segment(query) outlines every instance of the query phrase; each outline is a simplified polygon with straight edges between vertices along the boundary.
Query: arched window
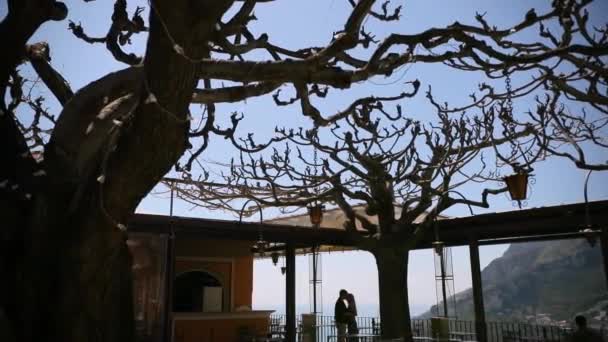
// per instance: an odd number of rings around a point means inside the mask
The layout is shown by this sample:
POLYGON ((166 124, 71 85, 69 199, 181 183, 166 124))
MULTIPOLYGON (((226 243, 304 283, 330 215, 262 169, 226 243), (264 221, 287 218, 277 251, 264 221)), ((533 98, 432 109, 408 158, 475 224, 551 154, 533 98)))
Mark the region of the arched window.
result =
POLYGON ((215 276, 207 272, 198 270, 184 273, 177 276, 174 283, 173 300, 173 312, 219 312, 223 311, 223 296, 222 285, 219 279, 215 276))

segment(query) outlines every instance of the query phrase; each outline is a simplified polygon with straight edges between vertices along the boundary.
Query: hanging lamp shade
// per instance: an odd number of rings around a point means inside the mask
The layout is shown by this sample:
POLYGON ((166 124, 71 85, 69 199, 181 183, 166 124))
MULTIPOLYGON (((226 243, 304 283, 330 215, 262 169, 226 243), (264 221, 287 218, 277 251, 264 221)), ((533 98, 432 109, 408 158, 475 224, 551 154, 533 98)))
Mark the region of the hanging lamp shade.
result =
POLYGON ((279 258, 279 254, 277 252, 273 252, 272 254, 271 252, 271 258, 273 265, 275 265, 276 266, 278 262, 279 258))
POLYGON ((520 172, 515 174, 507 176, 504 179, 505 182, 512 200, 517 201, 521 201, 527 199, 527 194, 528 182, 529 174, 524 172, 520 172))
POLYGON ((310 222, 314 225, 319 225, 322 223, 323 217, 324 206, 320 204, 316 204, 309 207, 308 207, 310 222))

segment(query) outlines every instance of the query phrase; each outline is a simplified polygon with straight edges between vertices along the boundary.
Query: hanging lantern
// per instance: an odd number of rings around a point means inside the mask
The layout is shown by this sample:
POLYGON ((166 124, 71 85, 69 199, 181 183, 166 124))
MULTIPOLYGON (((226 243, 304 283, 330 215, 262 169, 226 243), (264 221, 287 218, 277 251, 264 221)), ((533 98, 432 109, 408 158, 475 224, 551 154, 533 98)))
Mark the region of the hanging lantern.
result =
POLYGON ((282 262, 281 273, 283 275, 287 274, 286 273, 287 268, 285 262, 285 257, 282 257, 281 260, 282 262))
POLYGON ((527 194, 528 182, 529 174, 525 172, 518 172, 518 173, 505 177, 504 180, 507 186, 510 195, 512 200, 517 201, 521 208, 521 201, 527 199, 527 194))
POLYGON ((279 258, 279 254, 277 252, 273 252, 272 254, 271 252, 271 259, 274 266, 276 266, 278 262, 279 258))
POLYGON ((320 225, 323 219, 323 212, 325 208, 322 204, 316 204, 309 207, 308 208, 310 221, 312 225, 316 226, 320 225))

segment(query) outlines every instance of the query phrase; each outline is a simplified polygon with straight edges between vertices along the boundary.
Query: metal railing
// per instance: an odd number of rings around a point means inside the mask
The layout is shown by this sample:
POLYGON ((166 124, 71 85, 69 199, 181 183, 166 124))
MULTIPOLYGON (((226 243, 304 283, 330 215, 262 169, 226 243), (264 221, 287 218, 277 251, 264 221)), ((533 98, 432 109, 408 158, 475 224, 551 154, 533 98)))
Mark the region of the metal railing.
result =
POLYGON ((496 341, 513 342, 517 341, 528 342, 543 341, 554 342, 567 340, 567 331, 561 327, 557 326, 540 325, 515 322, 488 322, 487 327, 488 341, 496 341))
MULTIPOLYGON (((558 326, 530 324, 526 323, 496 321, 498 322, 486 322, 486 328, 487 342, 556 342, 567 341, 568 330, 558 326)), ((468 341, 477 341, 475 321, 449 319, 450 338, 455 340, 468 341)), ((333 316, 316 316, 316 342, 327 342, 330 336, 338 335, 333 316)), ((380 335, 380 319, 376 317, 356 317, 360 334, 380 335)), ((415 337, 426 338, 432 338, 431 319, 415 319, 411 320, 412 332, 415 337)), ((285 315, 271 315, 271 321, 270 332, 277 336, 285 332, 285 315)), ((298 340, 300 340, 303 334, 301 315, 296 319, 298 340)))
MULTIPOLYGON (((534 342, 538 341, 547 342, 552 342, 565 341, 567 338, 567 330, 558 326, 530 324, 529 323, 496 321, 496 322, 486 322, 486 334, 488 342, 534 342)), ((449 319, 449 329, 451 338, 467 340, 477 340, 476 333, 475 321, 449 319)), ((414 336, 425 337, 431 337, 431 320, 412 320, 412 331, 414 336)))

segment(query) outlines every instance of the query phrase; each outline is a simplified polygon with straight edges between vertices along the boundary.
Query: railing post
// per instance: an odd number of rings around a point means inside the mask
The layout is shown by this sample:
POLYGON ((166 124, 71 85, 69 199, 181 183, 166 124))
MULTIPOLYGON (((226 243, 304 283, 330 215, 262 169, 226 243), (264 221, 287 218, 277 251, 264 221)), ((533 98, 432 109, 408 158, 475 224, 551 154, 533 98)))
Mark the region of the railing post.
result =
POLYGON ((487 342, 486 333, 486 329, 485 312, 483 300, 483 296, 481 274, 479 255, 479 250, 478 241, 475 239, 471 239, 469 243, 470 259, 472 278, 473 296, 474 300, 476 335, 479 342, 487 342))

